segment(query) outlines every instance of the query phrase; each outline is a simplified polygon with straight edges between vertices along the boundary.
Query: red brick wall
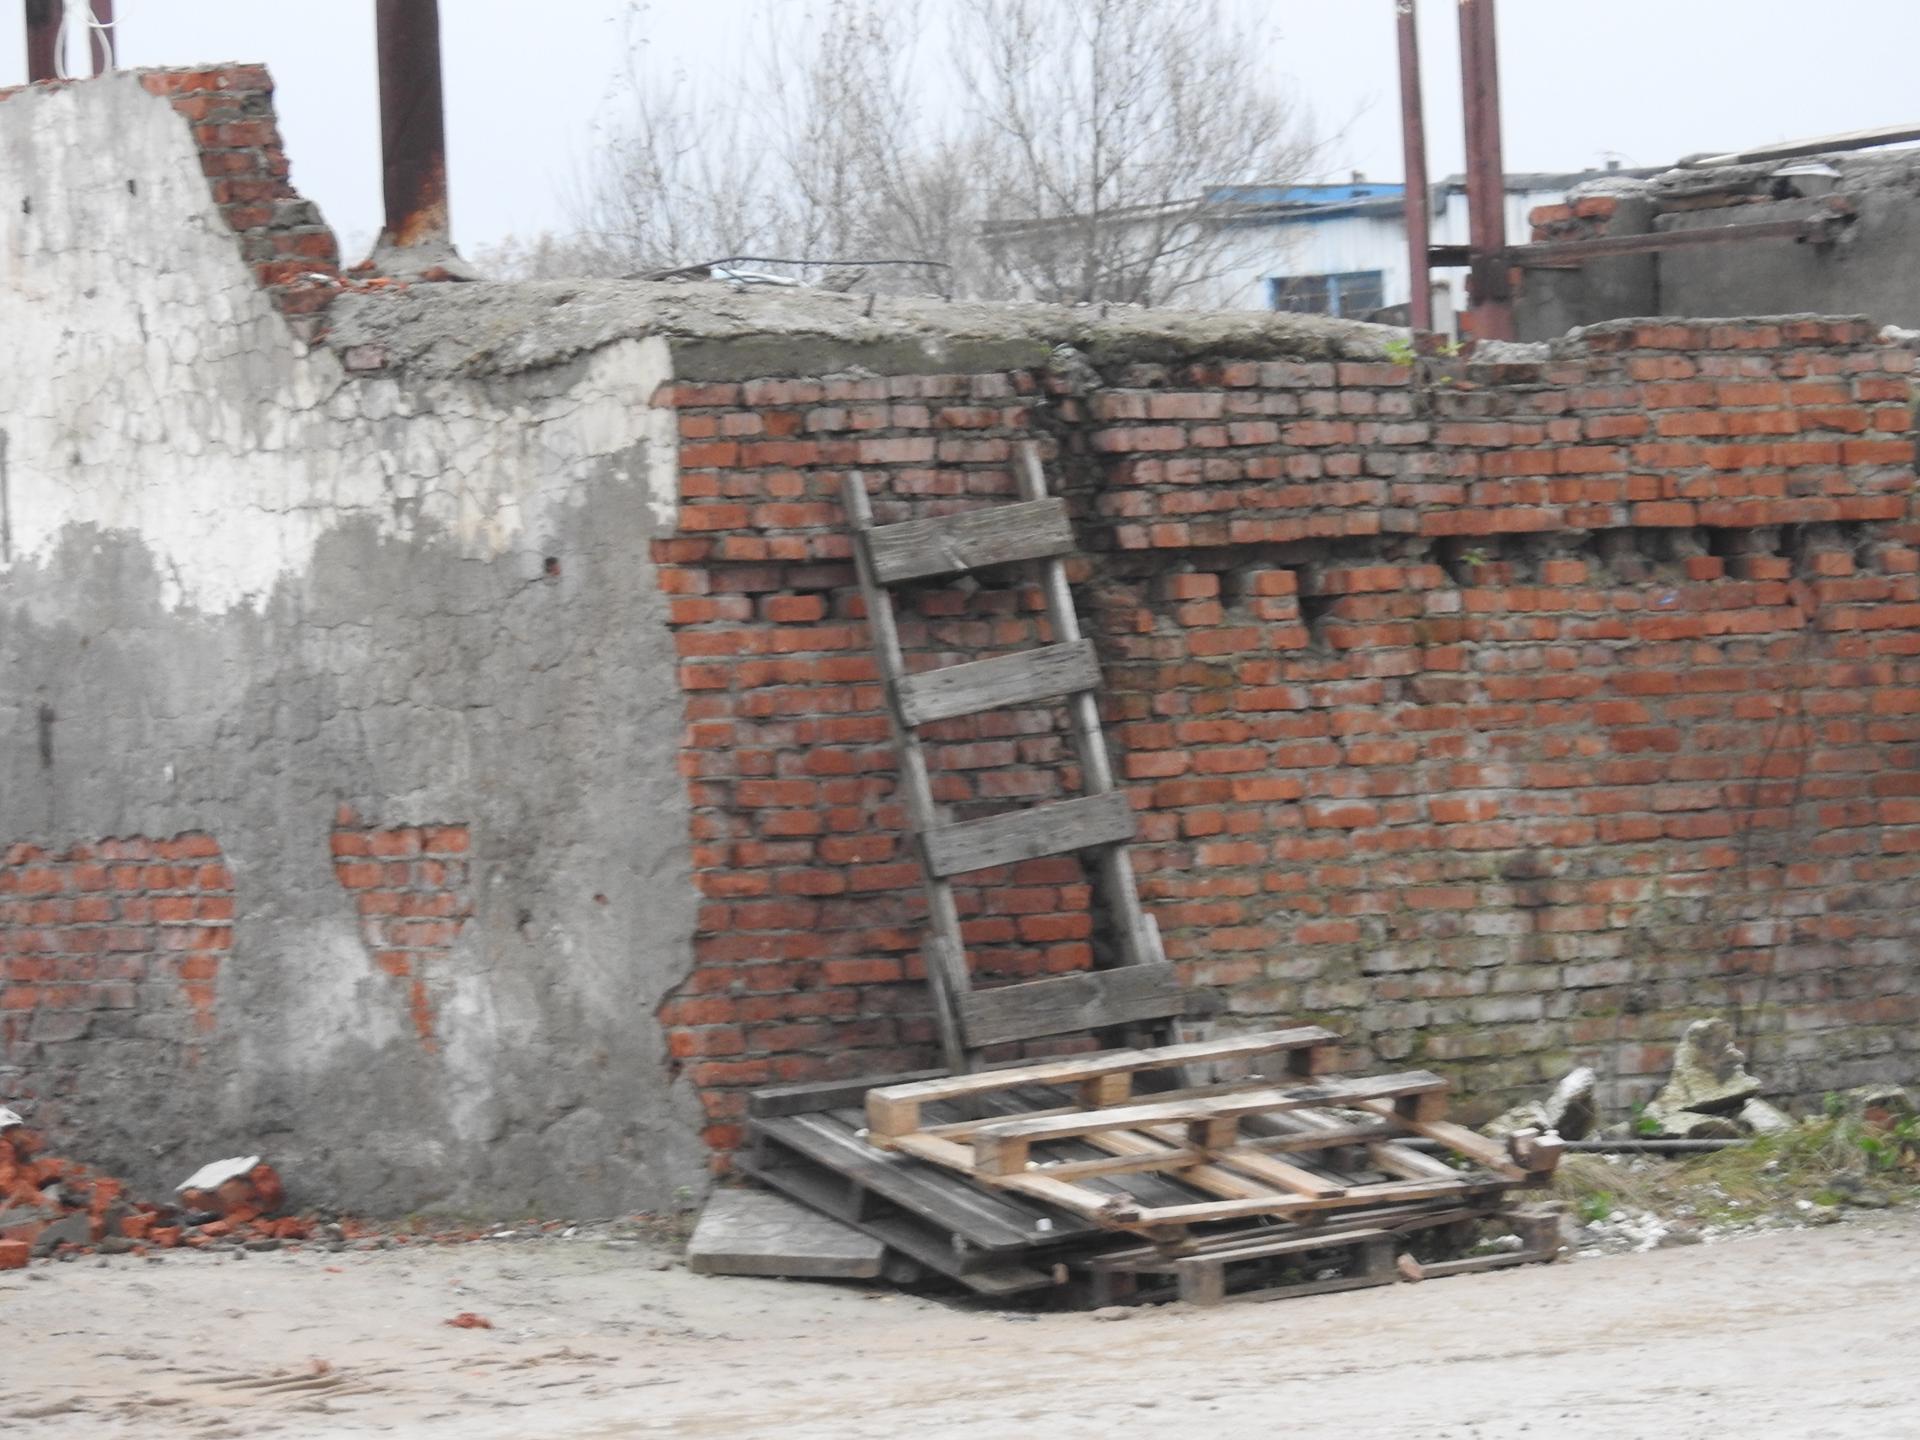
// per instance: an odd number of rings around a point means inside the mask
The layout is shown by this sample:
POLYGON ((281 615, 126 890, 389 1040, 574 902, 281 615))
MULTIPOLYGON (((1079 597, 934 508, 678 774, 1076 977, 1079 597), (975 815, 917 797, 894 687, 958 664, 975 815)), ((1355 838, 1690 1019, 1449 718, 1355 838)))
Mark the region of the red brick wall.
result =
MULTIPOLYGON (((1599 326, 1540 364, 1237 362, 1131 367, 1087 394, 1027 373, 677 385, 683 497, 678 533, 656 545, 681 652, 696 871, 704 897, 694 974, 662 1008, 674 1054, 703 1095, 716 1148, 734 1145, 748 1086, 928 1063, 931 1033, 917 959, 922 908, 836 491, 847 468, 865 471, 882 523, 1008 496, 1010 442, 1040 434, 1079 516, 1081 608, 1106 664, 1111 742, 1142 819, 1136 865, 1173 957, 1194 984, 1221 990, 1237 1023, 1310 1016, 1343 1029, 1364 1061, 1435 1063, 1492 1100, 1582 1059, 1644 1094, 1687 1016, 1738 1007, 1777 1089, 1815 1091, 1865 1073, 1913 1072, 1917 985, 1905 938, 1920 911, 1920 586, 1911 509, 1910 356, 1853 321, 1599 326)), ((977 963, 996 975, 1076 968, 1092 958, 1086 879, 1070 857, 982 876, 960 896, 977 963)), ((931 731, 939 792, 963 816, 1074 791, 1058 716, 1044 709, 949 722, 931 731)), ((903 639, 916 664, 943 663, 1045 639, 1036 596, 1015 587, 909 591, 903 639)))
POLYGON ((351 809, 342 807, 330 838, 336 880, 352 897, 362 926, 362 939, 381 971, 403 985, 408 1016, 424 1048, 437 1050, 433 995, 449 981, 448 967, 456 941, 472 913, 467 856, 471 844, 465 824, 380 827, 363 825, 351 809))
POLYGON ((188 832, 166 839, 114 838, 52 854, 31 844, 13 844, 0 853, 0 1060, 29 1077, 35 1098, 58 1096, 76 1085, 87 1041, 134 1035, 177 1043, 188 1059, 196 1036, 213 1029, 215 982, 233 941, 234 879, 213 836, 188 832))

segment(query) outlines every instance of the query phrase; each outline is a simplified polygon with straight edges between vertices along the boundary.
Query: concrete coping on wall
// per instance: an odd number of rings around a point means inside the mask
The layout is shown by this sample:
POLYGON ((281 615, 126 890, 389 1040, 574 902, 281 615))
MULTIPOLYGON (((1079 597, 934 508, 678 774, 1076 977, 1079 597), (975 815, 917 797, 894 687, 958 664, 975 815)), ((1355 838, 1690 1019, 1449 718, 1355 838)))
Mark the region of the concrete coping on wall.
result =
POLYGON ((665 282, 581 280, 478 283, 413 287, 405 292, 340 296, 330 312, 328 344, 345 354, 374 356, 382 367, 423 375, 501 376, 556 365, 624 339, 663 335, 673 343, 676 375, 689 380, 723 380, 864 370, 877 374, 980 372, 1042 366, 1058 346, 1071 346, 1095 364, 1172 363, 1225 355, 1247 359, 1382 360, 1409 343, 1407 330, 1332 318, 1253 311, 1215 312, 879 297, 814 290, 756 291, 710 281, 665 282))

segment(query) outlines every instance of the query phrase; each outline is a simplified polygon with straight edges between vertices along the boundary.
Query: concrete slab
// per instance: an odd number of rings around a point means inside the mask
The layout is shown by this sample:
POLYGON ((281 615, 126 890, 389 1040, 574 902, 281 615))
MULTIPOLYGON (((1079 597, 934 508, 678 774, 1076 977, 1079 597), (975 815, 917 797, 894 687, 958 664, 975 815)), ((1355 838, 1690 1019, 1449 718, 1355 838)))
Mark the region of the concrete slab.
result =
POLYGON ((814 1278, 871 1278, 881 1276, 885 1246, 863 1233, 779 1195, 759 1190, 720 1190, 708 1200, 688 1246, 688 1268, 696 1273, 814 1278))

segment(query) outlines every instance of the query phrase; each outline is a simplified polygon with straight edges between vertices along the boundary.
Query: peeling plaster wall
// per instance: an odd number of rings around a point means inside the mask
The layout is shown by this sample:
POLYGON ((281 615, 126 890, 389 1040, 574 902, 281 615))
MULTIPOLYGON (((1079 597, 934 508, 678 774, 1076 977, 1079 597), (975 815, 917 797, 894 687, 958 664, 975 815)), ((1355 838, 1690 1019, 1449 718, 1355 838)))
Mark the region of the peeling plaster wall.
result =
MULTIPOLYGON (((503 377, 349 376, 335 352, 299 342, 245 264, 210 194, 192 132, 168 104, 125 76, 0 98, 0 701, 0 847, 19 846, 11 875, 36 876, 34 854, 88 855, 106 839, 208 834, 232 870, 236 917, 205 1012, 159 1000, 175 944, 135 956, 133 999, 49 1026, 43 1008, 66 993, 37 983, 86 959, 0 952, 12 996, 0 1013, 0 1099, 30 1103, 55 1133, 84 1139, 87 1156, 153 1184, 219 1153, 264 1148, 306 1199, 373 1209, 618 1210, 658 1205, 701 1173, 697 1106, 671 1083, 655 1007, 686 975, 693 915, 684 790, 676 771, 681 705, 647 542, 673 524, 675 490, 672 418, 647 403, 671 366, 664 340, 625 337, 578 357, 503 377), (378 960, 405 926, 361 913, 335 873, 335 828, 352 822, 376 837, 466 827, 458 888, 472 916, 421 943, 431 1034, 420 1033, 420 996, 378 960)), ((91 899, 61 887, 84 858, 0 894, 20 934, 91 899)), ((379 893, 440 894, 408 873, 379 893)))

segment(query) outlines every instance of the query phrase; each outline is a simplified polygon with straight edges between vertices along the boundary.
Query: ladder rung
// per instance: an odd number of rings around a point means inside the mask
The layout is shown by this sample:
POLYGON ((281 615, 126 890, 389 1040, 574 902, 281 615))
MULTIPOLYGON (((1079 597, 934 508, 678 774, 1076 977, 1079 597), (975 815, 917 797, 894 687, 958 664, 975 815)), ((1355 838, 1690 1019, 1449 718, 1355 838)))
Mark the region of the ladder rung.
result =
POLYGON ((1136 831, 1134 813, 1124 794, 1114 791, 941 827, 926 832, 922 838, 927 867, 934 876, 941 877, 985 869, 1029 859, 1130 840, 1136 831))
POLYGON ((884 585, 1072 552, 1076 546, 1065 502, 1055 496, 1039 500, 989 506, 952 515, 878 527, 864 532, 874 577, 884 585))
POLYGON ((1038 1037, 1106 1028, 1186 1014, 1193 998, 1181 985, 1170 965, 1150 964, 1074 973, 969 992, 960 998, 961 1026, 968 1045, 976 1048, 1038 1037))
POLYGON ((1001 707, 1024 704, 1096 688, 1101 677, 1091 641, 1080 640, 993 658, 957 664, 904 677, 895 688, 902 721, 911 726, 1001 707))

